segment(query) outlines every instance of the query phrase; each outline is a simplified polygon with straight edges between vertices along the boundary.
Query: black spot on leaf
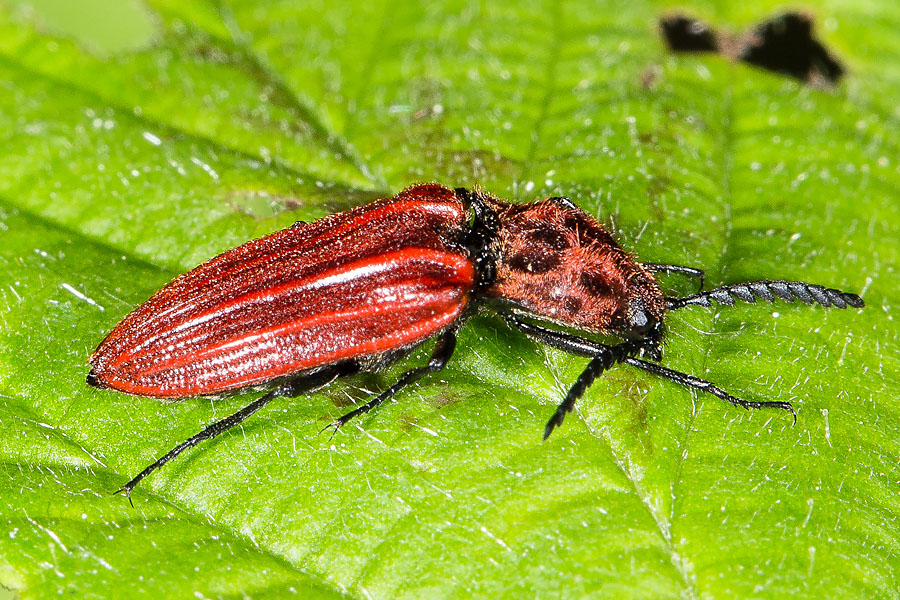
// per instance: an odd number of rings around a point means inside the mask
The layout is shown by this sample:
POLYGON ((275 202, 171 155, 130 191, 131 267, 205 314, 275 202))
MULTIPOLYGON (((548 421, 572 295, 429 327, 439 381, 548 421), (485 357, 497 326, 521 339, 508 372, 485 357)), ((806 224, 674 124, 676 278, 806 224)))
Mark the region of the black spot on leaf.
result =
POLYGON ((687 17, 683 15, 673 15, 662 19, 660 24, 664 39, 672 52, 718 52, 718 46, 715 34, 703 21, 687 17))
POLYGON ((733 60, 745 62, 764 69, 796 78, 812 86, 825 87, 836 84, 845 71, 844 67, 814 35, 813 19, 808 15, 796 12, 787 12, 767 19, 743 34, 738 35, 722 30, 717 32, 703 21, 682 15, 671 15, 660 19, 660 32, 672 52, 717 52, 733 60))

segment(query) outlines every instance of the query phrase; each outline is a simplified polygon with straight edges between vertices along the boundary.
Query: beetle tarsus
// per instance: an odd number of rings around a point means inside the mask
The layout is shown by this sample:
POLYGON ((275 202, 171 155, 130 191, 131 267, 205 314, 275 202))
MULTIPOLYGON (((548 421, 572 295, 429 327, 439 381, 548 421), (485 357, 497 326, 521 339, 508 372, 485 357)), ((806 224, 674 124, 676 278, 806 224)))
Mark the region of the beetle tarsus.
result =
POLYGON ((427 372, 427 367, 406 372, 399 381, 371 400, 337 419, 328 425, 323 430, 332 427, 334 429, 332 436, 349 421, 363 414, 368 412, 390 398, 407 385, 418 379, 427 372), (425 371, 422 374, 417 372, 421 370, 425 371))
POLYGON ((132 501, 131 492, 135 484, 137 483, 132 480, 111 494, 116 495, 123 493, 128 499, 133 509, 134 508, 133 499, 132 501))
POLYGON ((320 430, 320 434, 328 429, 333 429, 329 439, 333 438, 336 433, 340 429, 351 420, 371 410, 396 393, 400 388, 394 389, 396 384, 372 400, 335 420, 328 424, 320 430))
POLYGON ((336 419, 328 424, 319 431, 319 435, 320 435, 327 430, 330 429, 332 430, 328 440, 330 441, 333 439, 337 432, 343 425, 346 422, 341 419, 336 419))

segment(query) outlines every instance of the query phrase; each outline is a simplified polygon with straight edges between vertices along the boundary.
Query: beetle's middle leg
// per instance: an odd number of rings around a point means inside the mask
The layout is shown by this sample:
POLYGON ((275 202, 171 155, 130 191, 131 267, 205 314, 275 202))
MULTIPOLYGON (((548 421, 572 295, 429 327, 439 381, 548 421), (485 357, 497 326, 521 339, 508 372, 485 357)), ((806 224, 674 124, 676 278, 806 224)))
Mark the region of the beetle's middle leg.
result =
POLYGON ((438 338, 431 357, 427 365, 410 370, 404 373, 398 381, 365 404, 360 406, 329 424, 323 430, 330 428, 335 432, 352 419, 371 410, 392 397, 402 389, 418 380, 427 374, 440 371, 444 368, 454 352, 456 344, 456 329, 450 329, 441 334, 438 338))

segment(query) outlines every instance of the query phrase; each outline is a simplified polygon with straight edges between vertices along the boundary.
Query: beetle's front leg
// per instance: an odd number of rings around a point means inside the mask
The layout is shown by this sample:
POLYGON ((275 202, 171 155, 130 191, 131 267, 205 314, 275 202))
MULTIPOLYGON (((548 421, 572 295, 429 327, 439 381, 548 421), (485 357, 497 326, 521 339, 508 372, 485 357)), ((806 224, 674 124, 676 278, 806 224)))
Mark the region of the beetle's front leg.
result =
POLYGON ((640 351, 645 349, 648 342, 652 344, 656 343, 655 339, 631 341, 611 346, 523 321, 514 315, 503 315, 507 322, 522 331, 529 337, 537 341, 576 355, 594 358, 576 381, 545 430, 545 439, 554 428, 561 423, 566 412, 571 411, 575 401, 583 394, 594 380, 606 369, 620 362, 636 367, 669 380, 682 386, 708 393, 734 405, 747 409, 775 408, 791 412, 796 423, 796 413, 790 402, 780 401, 747 401, 729 394, 711 382, 652 363, 641 360, 635 356, 640 351))
POLYGON ((618 363, 625 362, 644 349, 647 343, 645 340, 631 340, 614 345, 602 344, 564 332, 557 331, 527 322, 512 314, 502 315, 510 325, 522 331, 530 338, 542 343, 576 355, 590 357, 591 360, 570 388, 554 414, 545 426, 544 439, 547 439, 554 429, 562 423, 567 413, 572 411, 576 402, 602 373, 618 363))

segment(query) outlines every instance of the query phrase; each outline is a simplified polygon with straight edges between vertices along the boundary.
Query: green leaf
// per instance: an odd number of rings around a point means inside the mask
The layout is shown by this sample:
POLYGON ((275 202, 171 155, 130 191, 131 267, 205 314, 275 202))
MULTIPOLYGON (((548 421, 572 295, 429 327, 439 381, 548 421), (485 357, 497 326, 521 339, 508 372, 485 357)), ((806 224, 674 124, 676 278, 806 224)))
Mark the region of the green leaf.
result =
MULTIPOLYGON (((332 3, 298 8, 294 3, 175 1, 87 3, 75 15, 60 1, 0 3, 0 453, 0 598, 76 597, 413 597, 898 597, 900 368, 894 305, 900 278, 895 190, 900 186, 899 42, 900 7, 889 1, 836 0, 818 11, 819 33, 850 71, 837 90, 825 91, 714 56, 671 56, 658 39, 654 19, 670 10, 668 3, 332 3), (450 366, 328 440, 322 426, 427 357, 427 347, 383 373, 353 378, 306 398, 278 400, 244 425, 188 453, 143 482, 133 496, 135 507, 109 494, 170 447, 256 396, 166 404, 85 387, 86 357, 115 323, 171 278, 221 251, 299 220, 311 220, 427 180, 473 187, 523 201, 564 194, 614 228, 622 243, 643 260, 702 266, 712 285, 767 278, 798 279, 863 293, 865 310, 834 311, 787 304, 686 309, 669 315, 664 364, 707 379, 746 399, 793 401, 798 424, 783 412, 745 411, 622 366, 603 376, 547 443, 542 428, 586 361, 532 344, 486 311, 469 320, 450 366)), ((776 4, 738 6, 708 1, 697 15, 737 32, 770 15, 776 4)), ((684 293, 689 286, 672 276, 665 285, 684 293)))

